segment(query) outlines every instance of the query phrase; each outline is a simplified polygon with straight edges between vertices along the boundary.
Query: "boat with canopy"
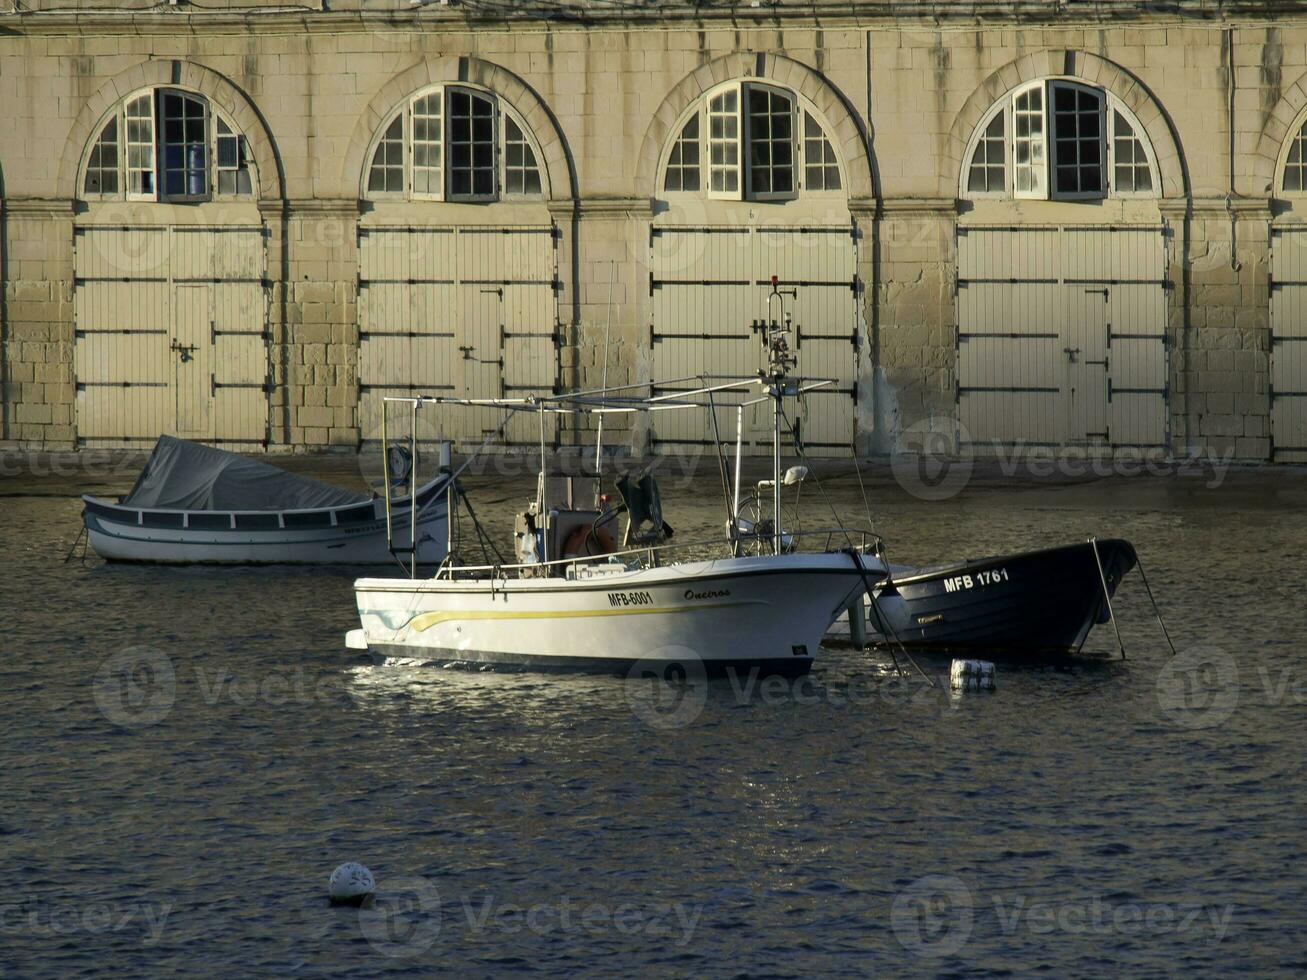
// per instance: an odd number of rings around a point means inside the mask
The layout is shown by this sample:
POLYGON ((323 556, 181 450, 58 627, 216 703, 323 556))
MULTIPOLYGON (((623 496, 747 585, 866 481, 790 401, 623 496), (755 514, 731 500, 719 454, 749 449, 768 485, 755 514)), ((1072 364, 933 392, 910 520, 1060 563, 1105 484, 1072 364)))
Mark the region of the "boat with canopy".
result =
MULTIPOLYGON (((383 661, 395 659, 445 664, 620 671, 677 664, 688 671, 760 670, 769 674, 797 674, 809 670, 825 632, 842 610, 885 574, 877 536, 868 528, 830 527, 798 532, 783 528, 782 489, 803 479, 804 468, 781 469, 784 403, 833 382, 789 376, 793 359, 780 328, 764 332, 768 368, 755 377, 709 384, 703 379, 677 379, 661 385, 700 381, 698 386, 659 395, 636 395, 655 383, 522 399, 386 398, 387 405, 407 408, 415 432, 418 412, 450 405, 502 409, 506 419, 482 444, 483 451, 518 412, 547 416, 709 411, 716 429, 716 410, 728 392, 739 399, 733 478, 721 438, 716 438, 727 516, 726 533, 716 540, 681 542, 664 518, 661 493, 651 471, 626 474, 615 482, 620 504, 613 506, 602 492, 602 453, 596 453, 596 472, 571 475, 551 472, 542 434, 540 471, 534 501, 514 522, 515 561, 465 565, 451 519, 448 554, 433 577, 419 578, 414 564, 407 579, 363 577, 354 584, 361 627, 347 635, 347 645, 383 661), (770 402, 773 420, 771 477, 756 488, 772 499, 758 507, 764 518, 743 518, 741 472, 743 411, 770 402)), ((388 443, 383 417, 383 451, 388 443)))

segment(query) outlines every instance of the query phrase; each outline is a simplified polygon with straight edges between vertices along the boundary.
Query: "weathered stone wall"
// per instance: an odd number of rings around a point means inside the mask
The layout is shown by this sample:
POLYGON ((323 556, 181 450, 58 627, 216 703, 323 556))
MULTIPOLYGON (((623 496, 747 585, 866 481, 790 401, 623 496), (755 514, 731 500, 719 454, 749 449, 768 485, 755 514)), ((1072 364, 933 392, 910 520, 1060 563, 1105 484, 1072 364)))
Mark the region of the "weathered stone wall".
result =
POLYGON ((6 207, 0 221, 3 234, 4 295, 0 315, 4 357, 0 370, 4 405, 0 436, 7 444, 71 446, 74 435, 74 402, 72 358, 72 203, 51 200, 6 207))
MULTIPOLYGON (((1172 449, 1177 453, 1209 448, 1256 460, 1269 455, 1269 224, 1294 220, 1302 205, 1272 199, 1277 159, 1307 106, 1307 20, 1267 5, 1267 23, 1247 4, 1240 26, 1186 19, 1203 4, 1179 4, 1180 13, 1122 5, 1049 5, 1046 14, 1025 4, 1020 22, 1000 4, 962 5, 929 24, 880 4, 825 4, 817 22, 804 3, 794 10, 701 12, 701 22, 643 12, 633 24, 471 21, 470 12, 392 12, 231 15, 188 13, 5 18, 14 32, 0 39, 0 163, 3 180, 3 440, 8 444, 68 447, 74 440, 72 368, 72 228, 96 212, 75 203, 77 170, 96 111, 130 89, 141 65, 196 66, 195 83, 241 120, 259 159, 258 212, 267 229, 271 345, 271 443, 295 447, 353 444, 357 439, 357 228, 363 155, 383 115, 422 79, 451 78, 468 69, 523 110, 541 142, 554 191, 545 211, 559 227, 563 385, 600 383, 610 270, 614 273, 610 385, 637 379, 648 353, 648 238, 660 135, 675 119, 677 86, 695 88, 768 55, 771 76, 848 113, 838 152, 868 172, 868 192, 852 194, 842 218, 859 222, 866 330, 859 415, 864 449, 892 450, 905 431, 953 412, 956 381, 954 285, 961 157, 979 115, 1022 78, 1067 72, 1107 87, 1134 108, 1158 151, 1164 198, 1154 211, 1171 228, 1172 449)), ((422 204, 423 221, 505 221, 507 204, 478 209, 422 204)), ((746 205, 728 214, 706 204, 702 220, 747 220, 751 210, 797 222, 813 219, 804 206, 746 205)), ((1023 202, 1013 219, 1038 223, 1057 205, 1023 202)), ((1071 220, 1103 221, 1104 208, 1086 203, 1071 220)))

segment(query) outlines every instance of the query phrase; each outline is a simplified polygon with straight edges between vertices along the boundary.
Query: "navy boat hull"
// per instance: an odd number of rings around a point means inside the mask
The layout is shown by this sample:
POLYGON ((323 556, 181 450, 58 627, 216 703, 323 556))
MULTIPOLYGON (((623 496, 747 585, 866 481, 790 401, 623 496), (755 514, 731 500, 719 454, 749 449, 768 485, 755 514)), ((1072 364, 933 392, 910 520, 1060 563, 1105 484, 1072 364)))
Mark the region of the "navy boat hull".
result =
POLYGON ((1107 539, 1096 542, 1103 574, 1101 578, 1093 547, 1089 542, 1033 552, 968 561, 914 571, 874 587, 875 602, 867 604, 868 628, 876 632, 875 643, 899 642, 909 649, 965 652, 1001 656, 1064 654, 1079 651, 1093 625, 1109 621, 1108 604, 1103 592, 1103 577, 1110 595, 1138 561, 1133 545, 1122 539, 1107 539))

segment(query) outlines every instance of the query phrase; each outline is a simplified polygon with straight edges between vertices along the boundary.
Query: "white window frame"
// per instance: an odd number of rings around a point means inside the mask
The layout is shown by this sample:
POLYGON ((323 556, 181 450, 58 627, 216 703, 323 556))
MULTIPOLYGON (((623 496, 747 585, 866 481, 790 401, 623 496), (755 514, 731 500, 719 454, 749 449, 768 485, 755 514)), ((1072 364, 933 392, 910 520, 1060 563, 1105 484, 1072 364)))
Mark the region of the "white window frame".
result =
POLYGON ((124 110, 123 103, 119 103, 112 111, 98 121, 83 157, 78 173, 78 197, 87 200, 110 200, 123 199, 126 192, 125 182, 125 153, 124 110), (112 191, 86 191, 86 182, 90 168, 90 160, 100 142, 104 131, 111 122, 116 124, 115 150, 116 162, 113 171, 117 188, 112 191))
MULTIPOLYGON (((847 193, 847 177, 840 154, 829 134, 829 130, 821 116, 794 92, 796 104, 795 114, 800 128, 796 133, 796 190, 804 196, 817 196, 844 197, 847 193), (822 141, 831 149, 840 184, 839 188, 809 189, 807 182, 806 141, 806 123, 810 116, 820 131, 822 141)), ((829 165, 822 163, 823 170, 829 165)))
POLYGON ((1110 93, 1106 93, 1105 111, 1108 121, 1108 139, 1107 178, 1109 182, 1110 198, 1146 200, 1161 198, 1160 173, 1154 149, 1146 131, 1135 114, 1110 93), (1152 189, 1148 191, 1122 191, 1117 188, 1115 179, 1117 135, 1115 116, 1120 113, 1134 132, 1135 138, 1143 149, 1148 167, 1152 189))
POLYGON ((123 120, 122 130, 124 191, 126 201, 161 201, 159 172, 157 98, 154 89, 147 89, 132 94, 123 100, 122 110, 123 120), (147 169, 132 166, 130 161, 132 148, 146 146, 144 142, 130 140, 128 120, 149 118, 150 139, 148 145, 150 163, 148 171, 151 175, 151 191, 133 191, 131 179, 133 172, 144 173, 147 169), (128 107, 142 99, 149 105, 149 116, 128 116, 128 107))
MULTIPOLYGON (((410 98, 404 109, 405 121, 402 127, 402 139, 406 142, 402 148, 404 189, 399 192, 387 192, 393 196, 403 196, 407 193, 413 200, 425 200, 442 201, 445 197, 447 174, 446 136, 447 130, 447 96, 444 86, 437 86, 418 93, 410 98), (435 171, 437 176, 435 192, 417 190, 415 177, 418 169, 416 147, 417 102, 436 96, 439 107, 438 122, 440 131, 436 141, 440 162, 435 168, 427 165, 426 169, 435 171)), ((369 157, 369 170, 372 161, 369 157)))
POLYGON ((1274 195, 1286 200, 1307 198, 1307 178, 1303 182, 1303 187, 1293 190, 1286 189, 1284 185, 1290 154, 1294 144, 1300 136, 1305 136, 1304 131, 1307 126, 1307 109, 1303 109, 1291 126, 1280 150, 1275 169, 1274 195))
POLYGON ((741 85, 740 113, 741 118, 740 153, 744 185, 741 189, 744 198, 762 202, 770 202, 792 200, 799 195, 801 176, 797 171, 802 154, 802 139, 800 135, 802 116, 795 93, 782 87, 764 83, 748 82, 741 85), (752 147, 754 140, 752 129, 752 117, 748 107, 748 99, 754 90, 780 96, 789 103, 790 131, 789 141, 790 149, 791 190, 787 191, 774 191, 756 192, 752 191, 753 161, 752 147))
MULTIPOLYGON (((463 85, 445 86, 444 114, 445 126, 443 137, 444 148, 442 157, 445 169, 445 200, 458 203, 492 203, 502 199, 502 162, 499 117, 501 111, 500 100, 491 92, 463 85), (457 93, 467 94, 471 98, 490 102, 492 127, 491 150, 494 157, 492 168, 492 188, 488 194, 477 194, 474 188, 468 193, 454 194, 447 184, 453 167, 450 146, 449 128, 451 123, 450 96, 457 93)), ((475 178, 476 168, 471 171, 475 178)))
POLYGON ((701 126, 703 145, 707 152, 705 171, 705 189, 709 199, 738 201, 744 199, 745 171, 743 157, 747 151, 745 146, 744 85, 740 82, 732 82, 708 92, 703 98, 704 126, 701 126), (736 96, 733 117, 735 128, 734 136, 713 138, 712 125, 714 118, 733 119, 730 110, 714 111, 712 105, 713 101, 732 93, 736 96), (713 147, 718 144, 734 149, 735 163, 714 164, 712 157, 713 147), (735 173, 735 189, 714 190, 713 183, 714 170, 726 174, 735 173))
POLYGON ((1108 129, 1109 125, 1106 92, 1099 88, 1082 83, 1064 79, 1049 79, 1045 93, 1045 139, 1048 150, 1046 156, 1048 199, 1056 201, 1082 201, 1106 199, 1110 197, 1110 177, 1108 173, 1108 129), (1057 190, 1058 148, 1059 142, 1054 118, 1056 114, 1055 106, 1056 94, 1060 89, 1077 94, 1087 94, 1097 101, 1100 188, 1096 191, 1079 191, 1065 192, 1057 190))
MULTIPOLYGON (((157 201, 183 203, 197 203, 211 199, 214 195, 213 171, 215 166, 216 130, 212 122, 212 110, 209 100, 200 94, 169 86, 162 86, 154 89, 155 136, 156 140, 156 183, 157 201), (205 189, 199 194, 167 194, 165 187, 167 170, 165 156, 158 151, 164 146, 166 120, 161 119, 159 100, 169 95, 175 95, 184 100, 197 101, 201 106, 204 131, 203 143, 205 155, 203 172, 205 189)), ((184 160, 181 170, 183 177, 191 171, 184 160)), ((189 145, 184 139, 181 146, 189 145)))
POLYGON ((409 110, 406 103, 402 108, 385 119, 378 128, 366 157, 366 161, 362 176, 362 194, 368 200, 403 200, 407 198, 412 185, 410 167, 410 147, 408 142, 409 110), (370 190, 369 185, 376 154, 387 133, 398 118, 400 122, 401 166, 401 187, 398 191, 386 190, 370 190))
POLYGON ((696 102, 691 109, 681 114, 672 130, 672 134, 662 152, 658 169, 657 187, 656 196, 680 197, 703 194, 706 190, 707 172, 707 163, 704 157, 704 136, 705 114, 703 102, 696 102), (680 142, 682 134, 692 119, 698 121, 698 131, 694 139, 698 154, 699 187, 691 190, 680 189, 670 191, 666 189, 667 172, 671 164, 671 157, 680 142))
POLYGON ((500 100, 498 104, 497 124, 497 179, 499 186, 499 200, 520 201, 544 200, 546 196, 546 177, 541 161, 541 151, 535 141, 530 129, 519 115, 500 100), (534 167, 540 187, 538 192, 508 192, 507 127, 503 122, 506 117, 522 134, 522 141, 531 154, 534 161, 534 167))
MULTIPOLYGON (((987 112, 973 131, 965 153, 959 179, 959 196, 965 200, 994 200, 1093 201, 1109 199, 1153 200, 1161 197, 1161 177, 1155 150, 1147 132, 1135 114, 1111 92, 1079 79, 1057 76, 1026 83, 1008 93, 987 112), (1071 87, 1097 95, 1100 103, 1100 158, 1103 175, 1102 191, 1067 194, 1055 192, 1056 143, 1052 122, 1052 92, 1056 86, 1071 87), (1042 168, 1043 192, 1018 191, 1016 187, 1016 100, 1019 95, 1041 86, 1043 90, 1044 119, 1042 139, 1045 147, 1042 168), (1148 191, 1119 191, 1115 185, 1116 145, 1115 113, 1120 113, 1131 127, 1144 151, 1149 170, 1152 189, 1148 191), (1004 191, 969 191, 969 179, 975 155, 987 129, 1000 113, 1004 118, 1004 191)), ((1282 157, 1287 158, 1287 143, 1282 157)))
POLYGON ((1012 120, 1008 100, 999 100, 983 118, 973 134, 964 157, 964 165, 961 176, 960 191, 961 197, 968 200, 1005 199, 1014 197, 1013 141, 1012 120), (1003 156, 1003 186, 1000 190, 970 191, 970 175, 976 154, 990 127, 996 118, 1001 119, 1003 124, 1002 148, 1003 156))
POLYGON ((704 196, 713 200, 781 203, 805 196, 843 198, 847 195, 848 177, 847 168, 822 114, 797 91, 774 83, 737 80, 720 85, 708 91, 677 118, 662 149, 657 170, 656 196, 674 199, 685 196, 704 196), (750 189, 752 175, 747 100, 750 88, 759 88, 778 93, 789 100, 791 120, 791 164, 793 183, 791 192, 753 193, 750 189), (731 89, 737 94, 735 145, 737 149, 736 164, 717 169, 735 169, 737 176, 736 191, 713 190, 711 152, 714 141, 711 136, 711 101, 731 89), (805 155, 805 118, 812 117, 832 151, 840 182, 840 188, 813 190, 807 188, 805 155), (698 190, 666 190, 666 178, 672 155, 687 124, 694 116, 699 118, 698 138, 700 185, 698 190))
MULTIPOLYGON (((211 114, 213 134, 211 195, 216 199, 232 199, 254 195, 254 177, 248 141, 244 134, 217 112, 211 114), (228 173, 239 175, 243 171, 247 172, 251 186, 248 192, 237 191, 227 194, 221 190, 221 176, 228 173), (220 144, 223 139, 233 139, 236 145, 237 165, 233 167, 222 165, 220 155, 220 144), (229 131, 225 134, 220 131, 224 127, 229 131)), ((238 175, 234 180, 239 188, 240 179, 238 175)))
POLYGON ((1008 127, 1010 143, 1011 179, 1013 198, 1021 200, 1048 200, 1050 191, 1049 174, 1048 92, 1044 81, 1017 88, 1009 97, 1011 118, 1008 127), (1039 119, 1040 133, 1023 136, 1019 134, 1018 118, 1020 114, 1039 119), (1039 91, 1040 107, 1038 112, 1028 109, 1018 109, 1017 101, 1035 91, 1039 91), (1030 144, 1030 162, 1018 163, 1017 145, 1024 140, 1030 144), (1031 176, 1031 188, 1023 189, 1018 187, 1017 173, 1023 169, 1028 169, 1031 176))

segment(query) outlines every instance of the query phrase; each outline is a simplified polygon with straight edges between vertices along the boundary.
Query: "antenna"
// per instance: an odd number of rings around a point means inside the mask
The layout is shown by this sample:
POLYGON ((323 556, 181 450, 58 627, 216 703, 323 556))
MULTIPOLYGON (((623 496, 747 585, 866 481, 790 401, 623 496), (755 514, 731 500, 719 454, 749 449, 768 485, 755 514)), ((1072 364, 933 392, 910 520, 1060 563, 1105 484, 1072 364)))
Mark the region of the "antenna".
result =
POLYGON ((780 289, 778 275, 771 275, 771 290, 767 299, 768 321, 755 321, 754 329, 762 333, 762 340, 767 359, 766 375, 778 381, 788 375, 797 364, 797 357, 790 347, 788 337, 792 330, 792 313, 786 310, 784 299, 787 296, 794 300, 797 296, 797 288, 780 289), (780 304, 781 317, 779 321, 773 316, 772 309, 773 300, 780 304))
MULTIPOLYGON (((607 318, 603 359, 602 376, 602 389, 606 391, 608 386, 609 344, 610 344, 615 272, 615 261, 610 258, 610 273, 607 306, 607 318)), ((599 416, 596 449, 596 476, 601 478, 602 470, 602 458, 604 413, 600 412, 599 416)), ((599 506, 598 498, 602 491, 601 480, 596 480, 596 496, 595 507, 599 506)))

